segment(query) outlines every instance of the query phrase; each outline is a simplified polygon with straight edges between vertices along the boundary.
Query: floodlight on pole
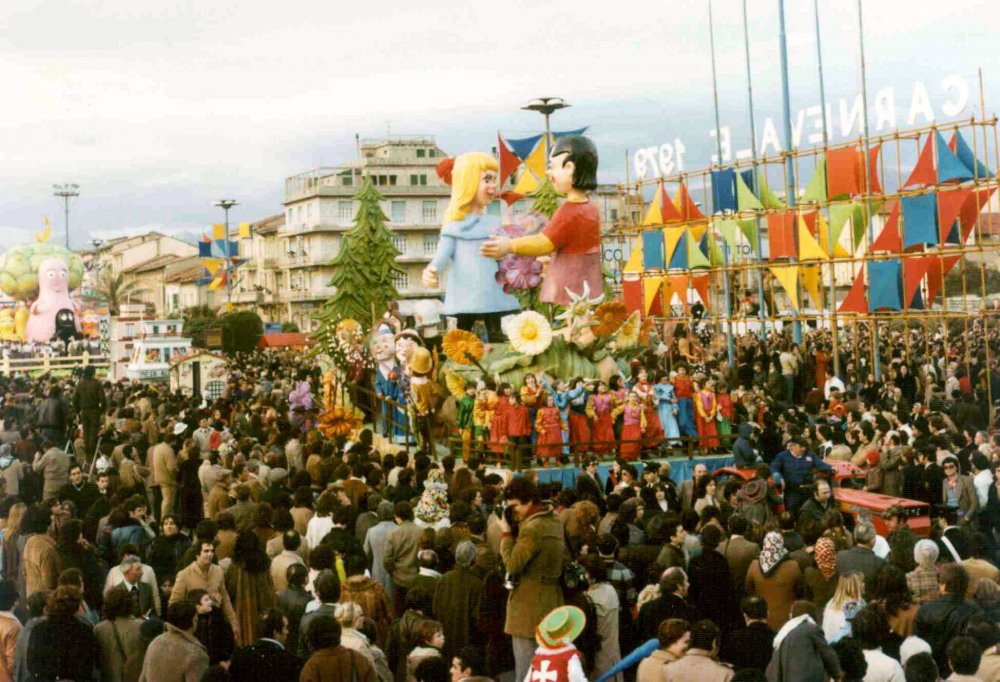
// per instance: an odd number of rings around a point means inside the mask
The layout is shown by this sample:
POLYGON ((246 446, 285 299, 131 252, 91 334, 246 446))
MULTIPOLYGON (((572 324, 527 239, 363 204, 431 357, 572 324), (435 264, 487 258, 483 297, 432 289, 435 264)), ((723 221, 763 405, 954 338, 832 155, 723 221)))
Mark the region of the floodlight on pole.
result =
POLYGON ((231 261, 232 257, 229 246, 229 210, 240 203, 233 199, 221 199, 213 202, 214 206, 222 208, 225 214, 225 230, 224 245, 226 265, 227 306, 227 312, 231 310, 232 306, 231 297, 232 290, 231 275, 231 261))
POLYGON ((65 230, 65 243, 67 250, 69 247, 69 199, 79 196, 79 184, 68 183, 64 184, 53 184, 54 196, 64 199, 65 230))
POLYGON ((522 110, 533 111, 543 114, 545 122, 545 156, 547 161, 549 154, 550 129, 549 120, 550 116, 553 112, 572 106, 559 97, 542 97, 533 99, 521 107, 522 110))

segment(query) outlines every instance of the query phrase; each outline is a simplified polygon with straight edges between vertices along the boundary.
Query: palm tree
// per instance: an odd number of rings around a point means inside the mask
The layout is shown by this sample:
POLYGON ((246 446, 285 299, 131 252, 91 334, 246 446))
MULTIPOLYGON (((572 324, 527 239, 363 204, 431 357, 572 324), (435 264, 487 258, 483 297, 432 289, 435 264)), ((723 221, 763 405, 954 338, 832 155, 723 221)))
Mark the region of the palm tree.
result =
POLYGON ((138 287, 136 281, 125 281, 123 272, 116 273, 108 268, 99 271, 94 284, 92 298, 108 305, 110 315, 117 315, 121 304, 127 301, 131 296, 141 294, 144 290, 138 287))

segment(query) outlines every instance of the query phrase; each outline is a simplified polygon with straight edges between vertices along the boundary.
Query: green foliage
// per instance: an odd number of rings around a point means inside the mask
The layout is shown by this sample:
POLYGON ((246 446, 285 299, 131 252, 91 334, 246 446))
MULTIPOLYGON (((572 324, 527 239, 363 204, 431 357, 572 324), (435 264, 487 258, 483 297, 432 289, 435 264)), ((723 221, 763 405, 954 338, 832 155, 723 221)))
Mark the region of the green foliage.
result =
POLYGON ((82 280, 84 268, 81 256, 57 244, 48 242, 17 246, 7 249, 0 257, 0 290, 12 298, 19 300, 30 300, 38 296, 38 269, 42 262, 49 258, 61 258, 66 262, 69 272, 69 290, 76 289, 82 280))
POLYGON ((192 339, 192 347, 207 348, 205 334, 207 329, 218 325, 218 319, 215 311, 208 305, 185 308, 182 314, 184 323, 182 332, 184 336, 192 339))
POLYGON ((559 207, 560 201, 563 197, 555 188, 546 175, 540 186, 533 192, 529 193, 529 197, 533 199, 531 210, 543 214, 550 219, 559 207))
POLYGON ((281 331, 289 333, 297 333, 301 331, 297 323, 290 321, 286 322, 283 322, 281 326, 281 331))
POLYGON ((223 333, 223 351, 228 354, 240 352, 249 352, 255 349, 263 333, 263 323, 260 317, 254 311, 244 310, 223 315, 220 320, 223 333))
POLYGON ((328 285, 336 288, 336 292, 324 305, 318 317, 320 325, 315 334, 321 348, 329 348, 333 342, 338 322, 346 318, 354 319, 367 328, 371 327, 373 311, 376 316, 384 311, 387 303, 400 297, 393 283, 393 277, 403 272, 395 260, 400 254, 392 243, 393 233, 386 225, 387 217, 383 212, 379 202, 385 199, 366 175, 354 199, 360 204, 353 229, 345 235, 339 252, 331 263, 334 273, 328 285))
POLYGON ((1000 293, 1000 270, 986 265, 981 272, 979 263, 974 262, 964 258, 945 276, 943 292, 947 297, 955 297, 963 295, 963 279, 965 283, 965 290, 968 296, 982 297, 983 292, 983 283, 985 278, 985 291, 987 295, 1000 293))
POLYGON ((127 303, 130 297, 146 291, 138 287, 136 281, 126 281, 123 273, 116 273, 109 269, 105 268, 99 271, 93 286, 93 297, 87 297, 107 305, 111 315, 117 314, 122 304, 127 303))

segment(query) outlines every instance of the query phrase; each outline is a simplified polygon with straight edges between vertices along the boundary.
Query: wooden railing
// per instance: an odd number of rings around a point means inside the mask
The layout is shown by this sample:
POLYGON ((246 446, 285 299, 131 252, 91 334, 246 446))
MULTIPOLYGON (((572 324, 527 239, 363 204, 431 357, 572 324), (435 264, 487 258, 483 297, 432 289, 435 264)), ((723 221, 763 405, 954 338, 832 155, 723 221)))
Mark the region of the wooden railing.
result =
POLYGON ((54 371, 63 371, 90 366, 97 368, 109 368, 111 364, 109 356, 94 355, 85 352, 80 356, 45 356, 22 358, 3 358, 0 362, 0 371, 5 375, 35 373, 48 373, 54 371))

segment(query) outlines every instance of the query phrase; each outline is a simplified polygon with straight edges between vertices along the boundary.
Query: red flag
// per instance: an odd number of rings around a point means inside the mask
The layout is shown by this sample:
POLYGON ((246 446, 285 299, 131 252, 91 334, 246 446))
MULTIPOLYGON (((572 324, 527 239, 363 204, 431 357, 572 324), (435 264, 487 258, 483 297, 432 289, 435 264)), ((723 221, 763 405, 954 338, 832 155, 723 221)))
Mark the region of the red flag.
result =
POLYGON ((915 167, 903 186, 905 188, 918 184, 929 185, 934 185, 937 181, 937 175, 934 164, 933 135, 929 135, 915 167))
POLYGON ((938 205, 939 230, 942 244, 946 240, 952 228, 955 221, 959 216, 961 210, 972 191, 970 187, 966 189, 956 189, 949 191, 939 191, 937 195, 938 205))
POLYGON ((928 270, 932 265, 936 265, 940 257, 934 256, 928 257, 914 257, 902 259, 904 290, 904 307, 907 308, 912 304, 914 297, 919 288, 920 283, 927 274, 928 270))
POLYGON ((900 204, 897 200, 892 209, 890 215, 882 231, 870 249, 874 252, 879 251, 887 251, 896 253, 902 250, 902 243, 898 227, 900 208, 900 204))
POLYGON ((992 187, 990 188, 976 189, 974 193, 966 198, 965 202, 962 206, 959 215, 963 244, 973 229, 983 208, 989 200, 996 188, 992 187))
POLYGON ((855 313, 862 314, 868 312, 868 303, 865 294, 864 271, 862 268, 858 273, 852 286, 847 296, 838 308, 838 313, 855 313))
POLYGON ((641 316, 643 309, 643 301, 642 282, 638 279, 633 280, 624 280, 622 283, 623 297, 623 301, 627 311, 631 313, 635 311, 639 311, 641 316))
POLYGON ((666 191, 664 183, 660 181, 658 189, 660 193, 660 207, 663 224, 669 223, 684 222, 684 217, 669 197, 666 191))
POLYGON ((680 211, 685 222, 700 221, 705 219, 704 214, 700 211, 690 195, 684 183, 681 183, 678 192, 678 202, 680 211))
POLYGON ((669 290, 678 294, 679 298, 683 305, 686 313, 690 313, 690 306, 688 300, 688 288, 690 277, 687 275, 676 275, 668 277, 669 290))
POLYGON ((503 137, 498 134, 499 164, 499 186, 502 187, 506 184, 507 180, 514 172, 520 164, 520 160, 509 148, 503 137))
POLYGON ((701 275, 691 278, 691 285, 697 292, 706 310, 710 310, 709 281, 709 275, 701 275))
POLYGON ((779 258, 794 258, 797 254, 795 241, 796 211, 785 211, 767 215, 769 239, 769 258, 773 260, 779 258))

